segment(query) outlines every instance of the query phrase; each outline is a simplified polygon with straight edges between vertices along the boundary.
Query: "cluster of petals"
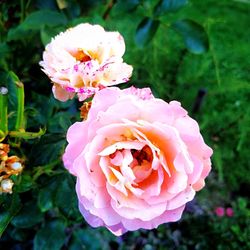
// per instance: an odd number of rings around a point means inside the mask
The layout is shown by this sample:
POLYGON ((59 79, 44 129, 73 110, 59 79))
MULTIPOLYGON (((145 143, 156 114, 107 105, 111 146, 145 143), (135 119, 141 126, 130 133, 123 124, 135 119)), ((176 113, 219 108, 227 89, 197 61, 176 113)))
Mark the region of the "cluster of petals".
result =
POLYGON ((206 145, 200 133, 199 127, 196 121, 189 117, 187 111, 176 101, 166 102, 153 96, 149 89, 140 89, 132 88, 121 90, 115 87, 110 87, 99 91, 95 94, 90 111, 86 120, 72 125, 69 129, 67 135, 68 145, 63 156, 64 165, 70 172, 77 177, 76 190, 79 202, 79 208, 86 221, 93 227, 104 226, 116 235, 120 235, 128 231, 136 230, 140 228, 149 229, 155 228, 162 223, 176 221, 180 219, 186 203, 194 198, 196 192, 203 188, 205 179, 211 170, 211 161, 212 149, 206 145))
POLYGON ((47 45, 43 54, 43 61, 40 62, 42 69, 48 76, 51 80, 53 84, 53 88, 52 88, 55 98, 61 101, 65 101, 73 98, 76 94, 81 102, 82 101, 91 96, 97 91, 105 87, 114 85, 128 81, 132 73, 132 66, 124 63, 122 57, 125 51, 125 44, 122 36, 117 32, 106 32, 101 26, 84 23, 85 24, 80 24, 63 32, 58 35, 47 45))

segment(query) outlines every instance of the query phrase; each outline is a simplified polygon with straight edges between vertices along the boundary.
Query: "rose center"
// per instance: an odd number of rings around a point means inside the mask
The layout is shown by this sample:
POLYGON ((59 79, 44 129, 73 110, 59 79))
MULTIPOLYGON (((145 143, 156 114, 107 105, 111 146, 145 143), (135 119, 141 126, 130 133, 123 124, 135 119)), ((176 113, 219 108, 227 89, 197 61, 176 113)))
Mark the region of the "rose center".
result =
POLYGON ((143 165, 142 164, 144 160, 148 162, 151 162, 153 158, 152 152, 149 146, 145 145, 147 146, 144 146, 141 150, 137 150, 133 149, 131 151, 132 154, 134 159, 136 159, 139 165, 143 165))
POLYGON ((70 54, 75 58, 77 59, 75 60, 82 62, 86 62, 91 60, 91 57, 83 52, 83 50, 79 49, 75 51, 71 51, 70 54))

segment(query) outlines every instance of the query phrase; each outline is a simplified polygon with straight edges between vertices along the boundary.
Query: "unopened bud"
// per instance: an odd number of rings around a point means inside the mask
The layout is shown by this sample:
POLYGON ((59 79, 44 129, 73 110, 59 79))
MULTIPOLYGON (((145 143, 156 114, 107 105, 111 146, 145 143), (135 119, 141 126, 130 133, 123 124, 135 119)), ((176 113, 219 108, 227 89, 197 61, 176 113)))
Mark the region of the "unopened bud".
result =
POLYGON ((2 150, 7 153, 9 152, 9 145, 7 144, 0 143, 0 150, 2 150))
POLYGON ((10 165, 11 169, 15 170, 16 171, 21 171, 22 169, 23 168, 21 163, 19 162, 15 162, 11 164, 10 165))
POLYGON ((8 89, 5 87, 0 87, 0 94, 5 95, 8 93, 8 89))
POLYGON ((8 159, 8 154, 4 151, 0 150, 0 160, 3 161, 7 161, 8 159))
POLYGON ((84 120, 86 120, 88 115, 88 113, 91 107, 92 103, 91 101, 89 102, 84 102, 84 103, 80 109, 80 117, 84 120))
POLYGON ((14 184, 12 180, 8 179, 3 180, 1 182, 1 186, 2 192, 8 193, 12 193, 12 188, 14 184))

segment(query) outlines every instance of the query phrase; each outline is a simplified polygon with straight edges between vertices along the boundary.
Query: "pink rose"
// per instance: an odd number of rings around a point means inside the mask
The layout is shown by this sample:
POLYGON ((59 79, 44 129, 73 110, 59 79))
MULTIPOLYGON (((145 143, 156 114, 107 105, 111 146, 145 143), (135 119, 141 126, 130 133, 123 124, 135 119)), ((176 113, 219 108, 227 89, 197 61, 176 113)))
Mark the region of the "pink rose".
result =
POLYGON ((189 117, 186 110, 182 108, 179 102, 173 101, 169 103, 153 97, 149 89, 141 89, 131 88, 123 90, 113 87, 99 91, 94 97, 87 120, 73 124, 69 129, 67 135, 68 144, 63 159, 66 168, 77 177, 76 189, 79 201, 79 209, 86 220, 92 227, 105 226, 116 235, 120 235, 129 230, 136 230, 140 228, 149 229, 155 228, 162 223, 176 221, 180 219, 186 203, 194 198, 195 192, 203 188, 205 179, 211 168, 210 158, 213 151, 205 144, 196 121, 189 117))
POLYGON ((104 87, 114 85, 128 81, 128 80, 132 73, 132 66, 124 63, 122 57, 125 51, 125 44, 122 36, 117 32, 106 32, 101 26, 85 23, 69 29, 59 34, 47 45, 43 54, 43 61, 39 62, 43 69, 42 69, 49 77, 53 83, 53 91, 54 95, 58 100, 65 101, 72 98, 77 94, 80 101, 82 101, 94 94, 98 90, 104 87))

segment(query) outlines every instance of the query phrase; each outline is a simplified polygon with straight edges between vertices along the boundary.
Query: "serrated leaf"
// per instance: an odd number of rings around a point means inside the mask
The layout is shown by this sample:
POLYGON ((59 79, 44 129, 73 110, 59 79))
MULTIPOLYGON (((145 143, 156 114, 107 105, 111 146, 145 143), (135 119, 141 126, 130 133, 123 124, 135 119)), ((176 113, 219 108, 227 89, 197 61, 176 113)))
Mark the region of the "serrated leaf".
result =
POLYGON ((172 24, 172 27, 183 37, 186 46, 189 51, 195 54, 200 54, 205 52, 208 51, 209 47, 208 37, 206 32, 203 26, 192 20, 187 19, 183 19, 176 22, 172 24))
POLYGON ((163 15, 170 12, 174 12, 179 10, 181 8, 185 6, 188 2, 188 0, 161 0, 156 6, 154 12, 155 15, 163 15))
POLYGON ((135 41, 138 47, 142 48, 150 42, 153 38, 155 34, 156 33, 160 23, 158 20, 154 20, 148 17, 145 17, 140 23, 137 28, 135 37, 135 41))
POLYGON ((65 231, 64 233, 65 228, 64 223, 58 220, 47 223, 44 228, 42 228, 38 231, 34 239, 34 250, 56 250, 60 249, 63 245, 66 238, 65 231))
POLYGON ((26 203, 20 211, 13 219, 11 222, 12 225, 19 228, 29 228, 39 223, 43 220, 43 216, 42 214, 36 205, 33 201, 29 201, 31 202, 26 203))

